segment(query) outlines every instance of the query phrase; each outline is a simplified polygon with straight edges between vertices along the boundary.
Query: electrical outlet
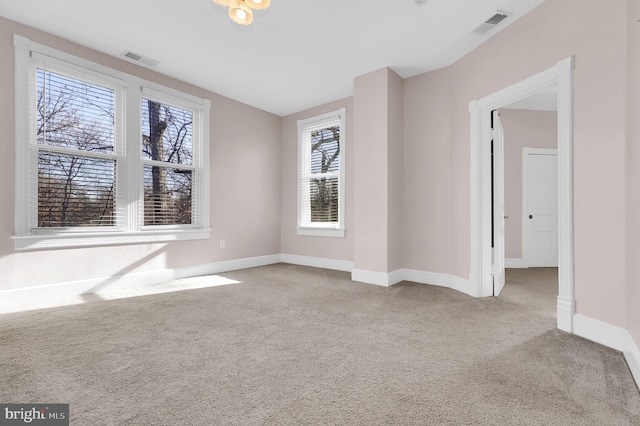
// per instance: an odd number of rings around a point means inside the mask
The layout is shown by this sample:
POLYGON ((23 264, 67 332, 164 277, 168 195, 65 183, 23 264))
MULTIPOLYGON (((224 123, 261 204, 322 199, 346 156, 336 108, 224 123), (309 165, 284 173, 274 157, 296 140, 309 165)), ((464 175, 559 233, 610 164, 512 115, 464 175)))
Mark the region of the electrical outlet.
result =
POLYGON ((219 247, 220 245, 220 249, 225 249, 225 240, 220 240, 219 247))

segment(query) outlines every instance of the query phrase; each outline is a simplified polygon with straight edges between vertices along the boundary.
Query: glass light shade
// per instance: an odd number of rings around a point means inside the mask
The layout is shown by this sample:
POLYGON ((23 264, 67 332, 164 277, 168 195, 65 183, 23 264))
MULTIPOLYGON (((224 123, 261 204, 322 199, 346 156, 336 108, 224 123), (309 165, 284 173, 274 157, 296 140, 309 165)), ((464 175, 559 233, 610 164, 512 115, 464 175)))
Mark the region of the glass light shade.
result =
POLYGON ((237 23, 241 25, 248 25, 252 23, 253 19, 253 13, 250 7, 246 5, 243 0, 239 0, 233 5, 229 7, 229 15, 232 20, 237 23))
POLYGON ((270 4, 270 0, 245 0, 246 5, 253 9, 259 10, 268 8, 270 4))
POLYGON ((235 2, 236 4, 237 0, 213 0, 213 2, 222 6, 229 7, 235 5, 235 2))

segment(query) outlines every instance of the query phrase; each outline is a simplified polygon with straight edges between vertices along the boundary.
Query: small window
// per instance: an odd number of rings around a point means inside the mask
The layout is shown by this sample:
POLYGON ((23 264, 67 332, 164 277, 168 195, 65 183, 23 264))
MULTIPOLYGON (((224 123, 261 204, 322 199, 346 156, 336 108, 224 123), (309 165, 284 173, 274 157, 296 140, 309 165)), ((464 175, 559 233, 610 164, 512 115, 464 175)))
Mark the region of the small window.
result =
POLYGON ((344 216, 345 208, 344 198, 345 154, 345 108, 334 112, 303 120, 298 121, 299 141, 299 158, 298 165, 299 173, 298 214, 298 235, 333 236, 343 237, 345 232, 344 216))

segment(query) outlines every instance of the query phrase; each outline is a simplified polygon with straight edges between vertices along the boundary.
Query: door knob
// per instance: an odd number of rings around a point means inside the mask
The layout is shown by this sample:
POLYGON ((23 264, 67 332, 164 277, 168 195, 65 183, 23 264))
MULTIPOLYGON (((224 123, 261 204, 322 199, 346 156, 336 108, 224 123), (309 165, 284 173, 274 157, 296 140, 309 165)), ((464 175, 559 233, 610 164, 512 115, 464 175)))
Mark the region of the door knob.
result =
POLYGON ((533 215, 529 215, 529 217, 528 215, 529 219, 533 219, 533 215))

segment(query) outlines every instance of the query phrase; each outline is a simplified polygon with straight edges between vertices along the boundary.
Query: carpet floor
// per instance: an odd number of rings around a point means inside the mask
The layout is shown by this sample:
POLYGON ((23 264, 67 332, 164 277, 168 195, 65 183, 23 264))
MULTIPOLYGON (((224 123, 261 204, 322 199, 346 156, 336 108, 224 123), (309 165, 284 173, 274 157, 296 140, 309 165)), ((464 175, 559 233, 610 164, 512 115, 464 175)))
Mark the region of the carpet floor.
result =
POLYGON ((219 274, 234 284, 114 300, 99 300, 79 305, 0 315, 0 403, 69 403, 71 424, 80 425, 640 425, 640 395, 621 353, 555 329, 556 269, 507 270, 507 285, 499 298, 475 299, 449 289, 406 282, 386 288, 352 282, 348 273, 282 264, 219 274))

